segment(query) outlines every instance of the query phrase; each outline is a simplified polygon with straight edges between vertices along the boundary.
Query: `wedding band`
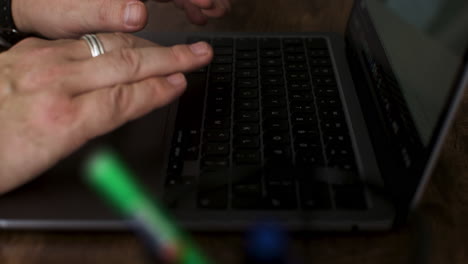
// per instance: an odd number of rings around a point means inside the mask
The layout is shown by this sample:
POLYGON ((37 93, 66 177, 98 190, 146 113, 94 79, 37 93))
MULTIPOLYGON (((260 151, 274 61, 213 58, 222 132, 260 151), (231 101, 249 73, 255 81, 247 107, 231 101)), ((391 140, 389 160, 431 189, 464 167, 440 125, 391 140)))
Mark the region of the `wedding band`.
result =
POLYGON ((96 57, 105 53, 104 50, 103 44, 102 43, 99 39, 96 34, 86 34, 81 37, 81 39, 84 39, 88 45, 90 49, 92 57, 96 57))

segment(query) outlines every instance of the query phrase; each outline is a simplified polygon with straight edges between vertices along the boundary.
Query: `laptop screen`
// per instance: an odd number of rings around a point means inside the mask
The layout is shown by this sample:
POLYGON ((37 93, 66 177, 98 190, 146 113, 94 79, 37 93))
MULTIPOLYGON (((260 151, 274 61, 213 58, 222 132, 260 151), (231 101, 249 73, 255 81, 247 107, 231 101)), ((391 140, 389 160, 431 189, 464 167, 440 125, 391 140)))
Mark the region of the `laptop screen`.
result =
POLYGON ((423 144, 428 145, 451 89, 461 63, 468 40, 468 0, 367 0, 369 14, 382 44, 392 69, 403 95, 423 144))
POLYGON ((443 127, 443 121, 448 119, 449 108, 455 99, 455 85, 460 76, 460 70, 466 62, 466 49, 468 45, 468 1, 464 0, 355 0, 355 5, 349 21, 346 38, 348 50, 347 54, 356 88, 382 176, 390 193, 399 207, 407 211, 409 204, 414 204, 415 195, 424 181, 425 172, 430 166, 430 161, 443 127))

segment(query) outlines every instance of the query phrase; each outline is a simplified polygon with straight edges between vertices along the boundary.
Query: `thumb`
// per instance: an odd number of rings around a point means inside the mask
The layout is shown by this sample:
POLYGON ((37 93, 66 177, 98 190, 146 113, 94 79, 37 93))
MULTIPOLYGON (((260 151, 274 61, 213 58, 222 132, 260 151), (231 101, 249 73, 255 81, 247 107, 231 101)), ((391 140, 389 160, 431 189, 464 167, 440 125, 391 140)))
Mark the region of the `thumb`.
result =
POLYGON ((84 33, 93 32, 113 32, 117 31, 122 32, 133 32, 141 29, 147 24, 147 10, 145 4, 138 0, 94 0, 90 1, 84 1, 86 4, 81 5, 82 10, 82 14, 89 14, 82 17, 85 21, 83 27, 84 33))

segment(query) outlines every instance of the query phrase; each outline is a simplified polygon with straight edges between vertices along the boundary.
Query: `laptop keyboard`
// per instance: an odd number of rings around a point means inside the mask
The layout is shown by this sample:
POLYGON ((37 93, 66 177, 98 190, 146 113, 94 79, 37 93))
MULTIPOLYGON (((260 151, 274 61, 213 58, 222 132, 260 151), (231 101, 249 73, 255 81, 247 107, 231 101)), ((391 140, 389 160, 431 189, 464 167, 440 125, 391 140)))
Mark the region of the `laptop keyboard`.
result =
MULTIPOLYGON (((216 39, 202 39, 211 43, 214 49, 215 57, 210 65, 187 75, 188 83, 187 91, 180 99, 172 145, 167 171, 166 195, 169 206, 178 207, 183 199, 193 194, 197 202, 197 208, 205 210, 297 210, 366 209, 366 202, 363 189, 358 180, 355 160, 328 47, 326 40, 321 38, 220 38, 216 39)), ((200 39, 192 39, 188 42, 194 42, 200 39)))

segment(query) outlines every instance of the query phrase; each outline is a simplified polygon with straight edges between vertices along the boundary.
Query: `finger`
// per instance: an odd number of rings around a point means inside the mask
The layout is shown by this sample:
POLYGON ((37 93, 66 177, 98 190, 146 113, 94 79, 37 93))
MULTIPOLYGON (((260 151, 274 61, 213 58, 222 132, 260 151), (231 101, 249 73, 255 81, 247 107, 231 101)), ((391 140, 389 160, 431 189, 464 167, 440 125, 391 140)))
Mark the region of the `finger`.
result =
MULTIPOLYGON (((124 48, 138 48, 159 46, 157 44, 147 40, 133 36, 134 35, 123 33, 105 33, 101 34, 97 34, 97 36, 101 42, 104 48, 105 53, 124 48)), ((80 60, 92 58, 90 48, 85 40, 81 39, 79 40, 75 40, 67 43, 63 46, 63 50, 67 51, 68 57, 73 60, 80 60)))
POLYGON ((215 18, 219 18, 223 16, 229 11, 230 7, 230 5, 228 4, 226 4, 226 2, 222 0, 216 0, 213 8, 209 9, 202 9, 201 11, 205 16, 215 18))
POLYGON ((182 93, 186 86, 186 80, 182 74, 178 73, 167 77, 155 77, 131 84, 115 86, 111 88, 103 89, 84 94, 75 98, 78 109, 78 124, 79 130, 85 140, 104 134, 114 129, 128 121, 139 117, 149 112, 154 109, 168 104, 175 99, 182 93))
POLYGON ((192 4, 202 9, 210 9, 214 7, 215 7, 214 2, 213 0, 189 0, 192 4))
POLYGON ((93 32, 132 32, 143 29, 147 22, 147 10, 145 4, 137 0, 95 0, 93 1, 81 1, 77 6, 80 10, 76 11, 80 18, 84 20, 82 33, 93 32))
POLYGON ((203 25, 207 23, 207 18, 202 12, 199 7, 198 7, 191 3, 187 1, 186 1, 184 5, 184 8, 187 16, 189 20, 193 23, 197 25, 203 25))
POLYGON ((72 94, 79 94, 91 90, 116 85, 122 83, 128 83, 156 76, 163 76, 178 72, 187 72, 202 67, 210 62, 213 54, 211 47, 206 42, 201 42, 190 45, 178 45, 170 47, 151 47, 132 49, 122 49, 107 53, 92 59, 76 62, 70 67, 74 67, 73 74, 69 74, 65 80, 64 87, 69 87, 68 91, 72 94))

